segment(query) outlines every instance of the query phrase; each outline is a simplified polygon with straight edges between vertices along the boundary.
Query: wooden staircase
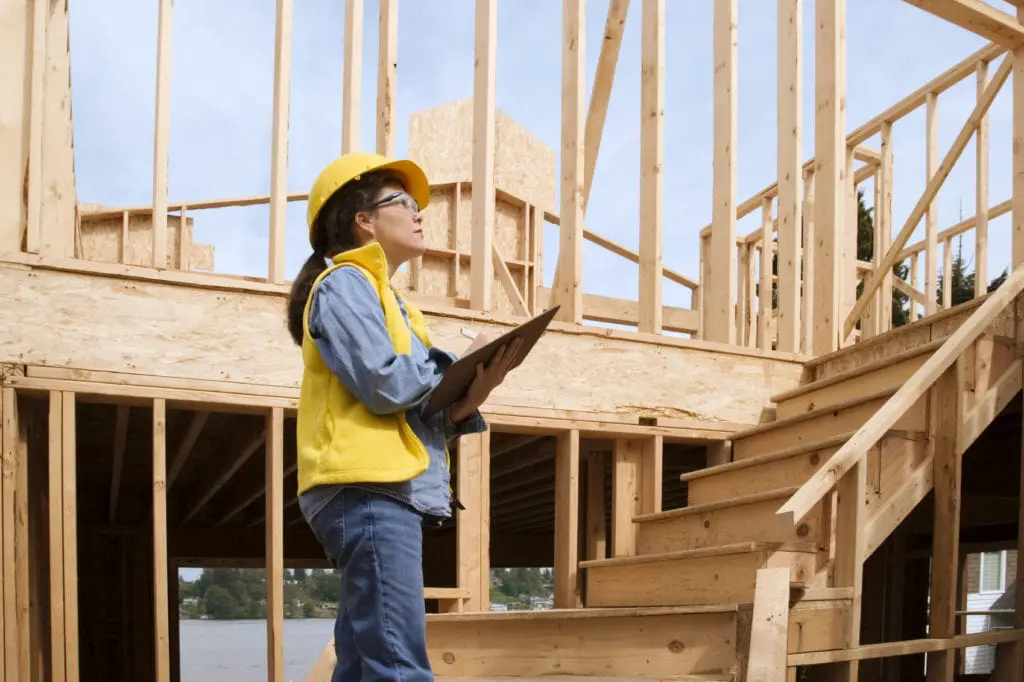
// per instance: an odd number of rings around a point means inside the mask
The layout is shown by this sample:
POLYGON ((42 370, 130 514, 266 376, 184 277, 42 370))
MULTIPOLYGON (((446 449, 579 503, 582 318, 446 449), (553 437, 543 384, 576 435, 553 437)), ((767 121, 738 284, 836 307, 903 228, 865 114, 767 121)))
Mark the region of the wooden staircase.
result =
POLYGON ((733 434, 730 462, 682 475, 680 484, 688 488, 688 507, 633 516, 633 542, 611 542, 613 556, 579 562, 584 608, 546 612, 450 614, 427 617, 431 656, 438 679, 537 678, 560 674, 615 679, 635 677, 681 680, 785 680, 785 668, 855 647, 859 641, 860 571, 864 561, 932 489, 936 438, 949 433, 948 404, 957 406, 957 452, 962 454, 1021 387, 1021 364, 1014 349, 1015 312, 1013 302, 1024 285, 1024 271, 1018 271, 1003 285, 1013 289, 971 303, 809 362, 804 385, 774 397, 775 420, 733 434), (797 519, 778 512, 806 492, 806 484, 820 485, 821 475, 833 476, 824 495, 797 519), (862 442, 868 443, 851 466, 849 453, 862 442), (785 621, 783 642, 778 643, 779 617, 785 621), (858 490, 856 505, 843 496, 858 490), (851 536, 863 545, 851 550, 851 536))

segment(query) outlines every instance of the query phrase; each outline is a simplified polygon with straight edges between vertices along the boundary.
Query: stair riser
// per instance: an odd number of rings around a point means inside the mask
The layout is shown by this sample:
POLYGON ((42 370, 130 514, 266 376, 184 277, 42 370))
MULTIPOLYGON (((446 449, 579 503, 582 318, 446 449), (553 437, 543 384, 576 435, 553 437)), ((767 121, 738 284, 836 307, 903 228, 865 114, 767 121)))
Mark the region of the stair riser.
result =
POLYGON ((823 387, 804 394, 780 401, 777 405, 777 420, 786 419, 816 409, 840 404, 858 395, 864 395, 897 388, 907 381, 915 371, 921 367, 931 355, 924 353, 895 364, 866 373, 832 385, 823 387))
POLYGON ((736 613, 692 614, 580 618, 569 621, 556 619, 427 622, 428 655, 437 678, 485 679, 497 677, 512 678, 573 675, 611 677, 649 676, 654 677, 727 673, 735 663, 736 613))
POLYGON ((803 485, 839 447, 833 447, 818 451, 715 474, 688 481, 688 500, 691 505, 711 503, 782 488, 803 485))
POLYGON ((885 340, 863 342, 855 345, 851 350, 842 353, 837 357, 814 367, 814 380, 820 380, 840 374, 876 361, 882 360, 924 345, 939 337, 933 337, 931 328, 927 324, 901 330, 894 336, 885 340))
POLYGON ((614 607, 667 605, 707 605, 725 603, 748 603, 753 601, 757 568, 790 566, 792 580, 802 582, 814 573, 814 556, 810 553, 753 551, 745 553, 647 562, 634 564, 601 566, 585 569, 587 607, 614 607))
POLYGON ((787 498, 777 498, 751 504, 746 504, 663 520, 639 523, 637 545, 639 555, 696 549, 742 542, 804 542, 817 541, 821 520, 820 508, 816 508, 797 526, 779 521, 776 512, 787 498))
MULTIPOLYGON (((785 426, 753 434, 735 441, 733 445, 733 459, 738 460, 768 454, 807 443, 824 440, 837 434, 858 429, 883 406, 889 397, 883 397, 836 411, 827 412, 815 417, 785 426)), ((927 397, 924 396, 895 423, 893 429, 913 431, 924 431, 926 424, 926 411, 927 397)))

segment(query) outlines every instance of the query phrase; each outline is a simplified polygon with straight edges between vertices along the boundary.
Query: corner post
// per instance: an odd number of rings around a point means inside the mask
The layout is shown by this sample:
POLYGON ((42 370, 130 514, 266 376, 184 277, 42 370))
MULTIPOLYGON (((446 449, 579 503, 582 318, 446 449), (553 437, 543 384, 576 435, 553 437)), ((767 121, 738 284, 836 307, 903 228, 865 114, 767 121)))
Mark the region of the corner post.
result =
POLYGON ((703 338, 710 341, 733 344, 739 343, 735 313, 737 294, 736 211, 737 69, 737 0, 720 0, 714 3, 714 84, 713 107, 714 111, 713 198, 710 249, 708 254, 710 279, 706 282, 702 304, 703 326, 703 338))
POLYGON ((558 433, 555 460, 554 597, 554 607, 560 609, 580 607, 578 544, 580 435, 578 430, 572 429, 558 433))
POLYGON ((490 560, 490 431, 460 437, 458 449, 458 468, 456 493, 466 509, 457 510, 457 531, 456 548, 458 572, 458 587, 470 589, 470 596, 464 601, 464 609, 468 611, 489 611, 490 560))
POLYGON ((471 292, 471 306, 474 310, 487 311, 492 309, 492 292, 494 277, 493 237, 495 220, 494 156, 495 152, 495 96, 497 17, 497 0, 476 0, 475 18, 472 179, 471 292))
MULTIPOLYGON (((963 372, 963 362, 958 360, 955 366, 946 371, 929 392, 928 450, 933 459, 934 503, 932 572, 929 617, 929 636, 935 638, 949 638, 956 634, 957 587, 959 559, 959 534, 961 501, 962 457, 957 454, 957 428, 962 418, 961 401, 962 395, 960 379, 963 372)), ((927 657, 928 682, 951 682, 954 678, 955 650, 930 653, 927 657)))
POLYGON ((839 312, 840 239, 845 221, 844 200, 845 195, 844 178, 846 165, 845 148, 844 62, 845 0, 816 0, 815 15, 816 30, 815 45, 816 112, 815 135, 814 263, 813 270, 814 283, 813 318, 811 322, 813 334, 812 354, 819 355, 833 351, 838 347, 840 326, 839 312))

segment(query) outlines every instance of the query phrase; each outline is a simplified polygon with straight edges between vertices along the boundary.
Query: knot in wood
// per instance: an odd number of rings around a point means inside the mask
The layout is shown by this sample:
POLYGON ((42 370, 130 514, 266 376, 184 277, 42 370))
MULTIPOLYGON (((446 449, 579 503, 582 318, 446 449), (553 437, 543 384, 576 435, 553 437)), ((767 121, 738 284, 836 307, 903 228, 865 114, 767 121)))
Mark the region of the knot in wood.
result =
POLYGON ((677 654, 682 653, 685 647, 683 643, 678 640, 673 640, 669 643, 668 647, 671 652, 677 654))
POLYGON ((450 665, 455 662, 455 655, 451 652, 445 652, 442 657, 443 663, 450 665))

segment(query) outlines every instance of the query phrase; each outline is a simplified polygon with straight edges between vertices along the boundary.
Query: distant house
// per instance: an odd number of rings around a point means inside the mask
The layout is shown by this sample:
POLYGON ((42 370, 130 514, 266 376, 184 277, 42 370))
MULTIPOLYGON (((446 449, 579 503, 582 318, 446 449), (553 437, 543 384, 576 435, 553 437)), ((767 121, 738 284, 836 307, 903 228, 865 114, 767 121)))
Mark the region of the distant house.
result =
MULTIPOLYGON (((966 560, 967 580, 966 590, 967 594, 965 634, 984 632, 1014 627, 1014 609, 1017 587, 1016 582, 1007 582, 1016 576, 1018 556, 1016 550, 1002 550, 969 555, 966 560)), ((995 654, 995 646, 968 647, 965 651, 964 672, 968 674, 986 674, 992 671, 995 654)))

